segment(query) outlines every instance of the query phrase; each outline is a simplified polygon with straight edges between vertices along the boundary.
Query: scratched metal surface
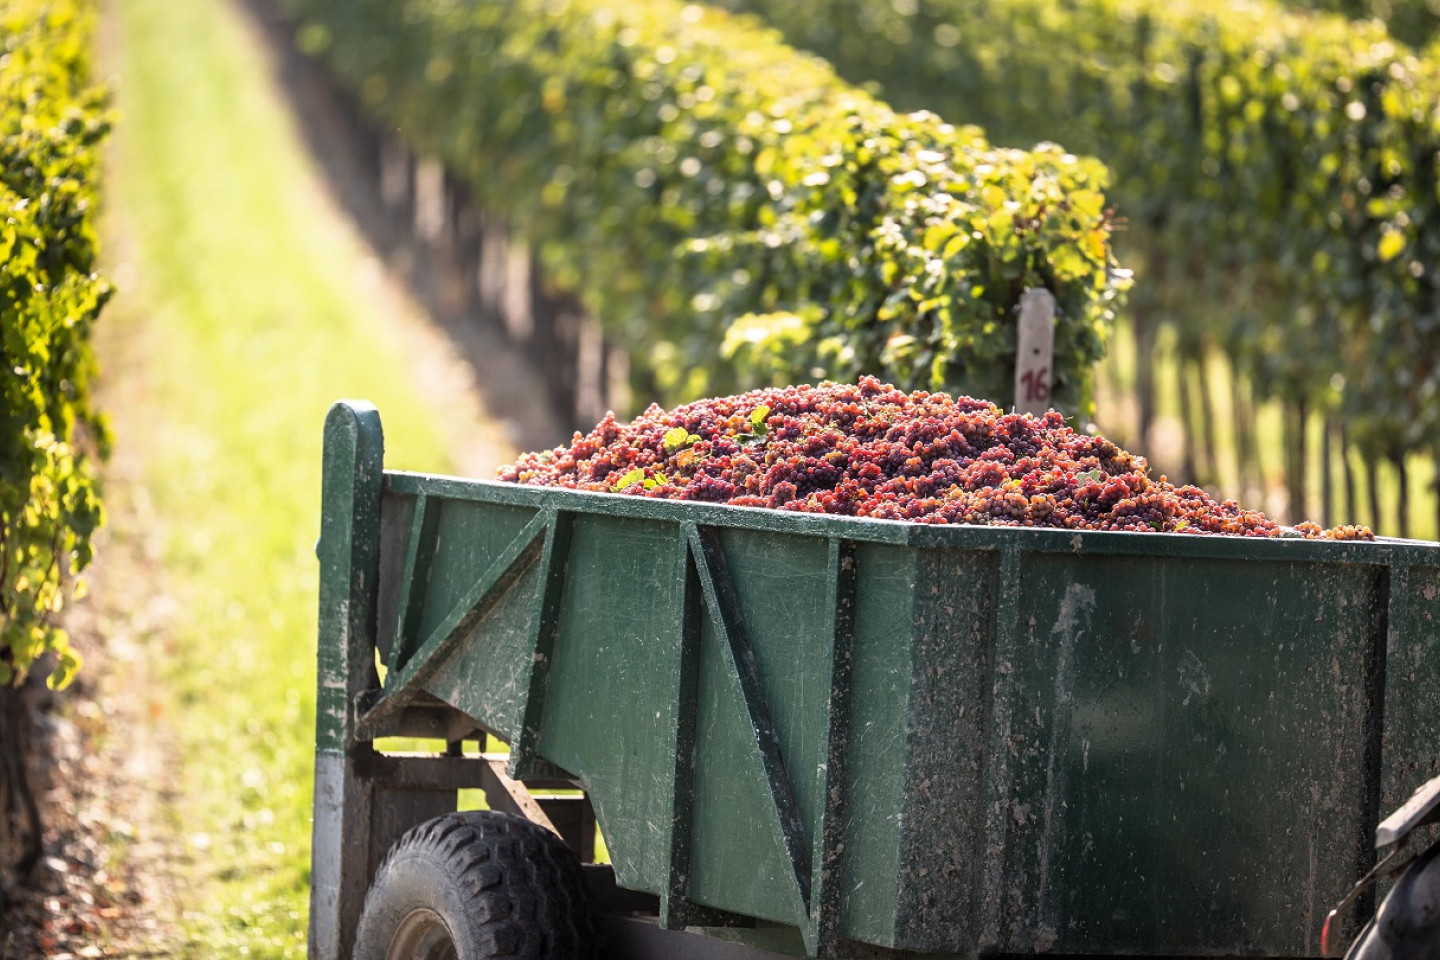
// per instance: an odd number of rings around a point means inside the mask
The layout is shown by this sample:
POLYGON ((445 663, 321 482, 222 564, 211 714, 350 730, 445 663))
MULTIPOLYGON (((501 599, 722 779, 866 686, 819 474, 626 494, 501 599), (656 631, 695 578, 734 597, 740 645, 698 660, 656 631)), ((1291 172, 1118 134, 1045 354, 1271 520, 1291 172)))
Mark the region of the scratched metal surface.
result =
POLYGON ((1194 949, 1229 955, 1308 955, 1325 913, 1369 865, 1378 757, 1374 755, 1385 602, 1381 567, 1252 561, 1026 554, 1018 562, 1023 594, 1016 632, 995 654, 1008 701, 1002 722, 1006 749, 993 751, 987 809, 998 868, 985 892, 991 937, 1006 950, 1194 949))
POLYGON ((926 527, 387 474, 387 577, 400 575, 415 499, 423 493, 442 512, 424 587, 382 585, 382 618, 408 589, 422 602, 421 632, 435 629, 523 528, 546 509, 570 519, 552 570, 560 585, 549 656, 536 655, 538 550, 426 681, 426 689, 513 740, 529 707, 539 720, 533 749, 589 789, 623 885, 660 894, 675 925, 703 908, 794 927, 811 952, 848 940, 933 956, 1004 953, 1317 956, 1319 920, 1371 860, 1369 836, 1381 808, 1435 771, 1440 739, 1440 660, 1434 654, 1440 599, 1440 549, 1433 544, 1260 542, 1172 535, 926 527))

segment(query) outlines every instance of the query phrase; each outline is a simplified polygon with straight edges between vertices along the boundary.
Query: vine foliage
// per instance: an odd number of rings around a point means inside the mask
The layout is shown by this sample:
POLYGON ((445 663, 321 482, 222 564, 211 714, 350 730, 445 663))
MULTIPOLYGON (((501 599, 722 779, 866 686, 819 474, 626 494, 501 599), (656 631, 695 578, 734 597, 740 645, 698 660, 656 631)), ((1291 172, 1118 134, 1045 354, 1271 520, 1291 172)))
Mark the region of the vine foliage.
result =
MULTIPOLYGON (((981 122, 1003 143, 1054 137, 1100 158, 1112 169, 1117 212, 1130 226, 1121 255, 1136 268, 1139 287, 1134 306, 1177 329, 1182 350, 1194 354, 1211 345, 1222 348, 1264 395, 1343 415, 1368 457, 1440 451, 1440 190, 1439 58, 1424 56, 1389 34, 1383 22, 1232 0, 728 0, 774 22, 791 42, 829 57, 851 82, 878 82, 893 100, 981 122)), ((1418 4, 1385 3, 1390 10, 1429 8, 1418 4)))
POLYGON ((1357 20, 1372 19, 1382 21, 1394 37, 1414 46, 1422 46, 1432 38, 1440 24, 1440 0, 1286 0, 1286 5, 1297 9, 1326 11, 1357 20))
POLYGON ((539 252, 547 278, 576 294, 630 356, 639 396, 674 401, 766 384, 876 373, 905 386, 961 391, 1010 402, 1017 300, 1027 287, 1046 286, 1057 298, 1055 396, 1071 413, 1089 405, 1091 369, 1103 352, 1114 305, 1128 282, 1112 256, 1103 166, 1049 144, 1025 151, 995 149, 978 128, 952 126, 929 114, 903 115, 838 78, 824 61, 791 49, 755 20, 667 0, 287 0, 302 23, 297 35, 302 48, 322 57, 373 114, 468 185, 487 212, 505 216, 539 252))
POLYGON ((94 11, 82 0, 9 0, 0 11, 0 351, 0 522, 0 685, 19 684, 43 654, 53 654, 48 681, 58 687, 70 682, 81 660, 55 619, 69 598, 84 588, 74 577, 92 560, 91 538, 103 516, 89 464, 105 445, 106 431, 91 403, 92 358, 88 337, 110 288, 95 272, 98 148, 109 126, 103 95, 91 82, 90 49, 94 11))

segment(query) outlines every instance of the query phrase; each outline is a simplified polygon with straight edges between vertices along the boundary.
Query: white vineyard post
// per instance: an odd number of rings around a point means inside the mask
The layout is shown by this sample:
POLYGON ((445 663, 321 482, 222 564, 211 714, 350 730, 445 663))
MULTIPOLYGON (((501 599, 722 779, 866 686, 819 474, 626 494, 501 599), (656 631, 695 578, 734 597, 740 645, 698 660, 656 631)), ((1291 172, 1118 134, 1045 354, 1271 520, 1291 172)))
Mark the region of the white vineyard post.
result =
POLYGON ((1016 412, 1039 415, 1047 412, 1052 405, 1053 357, 1054 326, 1056 303, 1054 296, 1046 288, 1030 288, 1020 298, 1015 371, 1014 404, 1016 412))

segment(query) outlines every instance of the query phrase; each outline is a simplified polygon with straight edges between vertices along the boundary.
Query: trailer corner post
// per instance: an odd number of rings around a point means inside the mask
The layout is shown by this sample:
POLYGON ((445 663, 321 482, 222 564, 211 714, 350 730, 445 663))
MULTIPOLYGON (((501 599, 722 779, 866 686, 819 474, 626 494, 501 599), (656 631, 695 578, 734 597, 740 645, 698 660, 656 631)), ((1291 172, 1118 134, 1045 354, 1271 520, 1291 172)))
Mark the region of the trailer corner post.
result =
POLYGON ((317 553, 320 562, 317 673, 315 789, 308 957, 312 960, 347 960, 368 884, 370 784, 356 769, 370 745, 355 740, 356 701, 362 694, 379 688, 374 662, 375 604, 379 576, 381 499, 383 483, 383 434, 378 411, 368 403, 347 400, 332 407, 325 421, 321 524, 317 553))

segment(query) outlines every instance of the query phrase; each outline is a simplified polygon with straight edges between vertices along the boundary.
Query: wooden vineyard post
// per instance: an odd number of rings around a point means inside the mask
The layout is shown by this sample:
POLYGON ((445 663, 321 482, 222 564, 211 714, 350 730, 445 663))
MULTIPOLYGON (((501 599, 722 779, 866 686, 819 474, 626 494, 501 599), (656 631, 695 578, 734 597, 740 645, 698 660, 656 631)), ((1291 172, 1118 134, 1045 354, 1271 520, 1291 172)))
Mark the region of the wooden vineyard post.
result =
POLYGON ((1015 412, 1039 415, 1048 411, 1052 404, 1054 322, 1056 306, 1055 297, 1045 288, 1033 288, 1025 291, 1020 300, 1020 313, 1018 322, 1014 393, 1015 412))

